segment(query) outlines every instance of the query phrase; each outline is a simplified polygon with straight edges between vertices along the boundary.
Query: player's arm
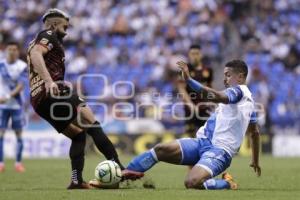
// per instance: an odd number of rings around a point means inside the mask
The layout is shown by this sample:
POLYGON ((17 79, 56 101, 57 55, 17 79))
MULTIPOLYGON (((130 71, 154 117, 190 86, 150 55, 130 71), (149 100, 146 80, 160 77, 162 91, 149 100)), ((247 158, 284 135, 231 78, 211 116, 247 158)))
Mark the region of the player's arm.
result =
POLYGON ((28 72, 25 63, 24 66, 25 64, 24 68, 25 68, 20 74, 18 78, 18 82, 15 88, 11 91, 10 96, 11 98, 15 97, 20 94, 23 89, 25 84, 26 84, 27 80, 27 76, 28 72))
POLYGON ((227 104, 236 103, 242 98, 243 94, 239 87, 227 89, 226 91, 218 91, 214 89, 204 85, 193 79, 192 78, 189 71, 188 67, 186 63, 182 61, 177 62, 178 67, 182 70, 183 79, 184 78, 185 79, 187 84, 195 91, 199 93, 199 92, 203 91, 207 93, 213 95, 205 95, 204 99, 205 98, 212 96, 215 98, 209 99, 210 100, 217 103, 222 103, 227 104))
POLYGON ((50 50, 45 46, 43 44, 37 43, 31 49, 29 54, 31 62, 34 68, 34 69, 44 81, 45 83, 46 93, 53 92, 53 94, 57 95, 59 92, 58 87, 54 81, 52 79, 46 67, 46 65, 43 56, 44 55, 50 50))
POLYGON ((0 104, 6 103, 8 101, 12 98, 13 98, 19 94, 22 90, 23 88, 23 84, 19 83, 18 83, 16 87, 14 89, 10 94, 6 94, 8 95, 4 98, 0 98, 0 104))
POLYGON ((1 99, 0 100, 0 104, 5 103, 12 98, 13 98, 20 94, 21 91, 23 90, 25 82, 26 82, 27 78, 27 73, 26 68, 20 75, 19 79, 18 77, 18 82, 15 88, 8 94, 7 95, 5 98, 1 99))
POLYGON ((32 63, 35 70, 39 75, 45 82, 47 81, 51 82, 52 80, 52 79, 46 67, 46 65, 43 56, 44 55, 47 53, 48 53, 48 49, 45 47, 39 44, 35 44, 32 48, 30 52, 30 58, 32 63))
POLYGON ((10 94, 10 98, 16 97, 19 93, 20 95, 20 93, 23 89, 24 88, 24 84, 20 82, 19 82, 15 88, 14 87, 14 91, 13 89, 10 94))
POLYGON ((247 133, 249 134, 250 138, 250 142, 252 149, 252 160, 250 166, 251 167, 253 168, 255 173, 259 176, 261 175, 261 169, 259 163, 260 144, 260 136, 259 129, 257 123, 258 122, 251 122, 251 120, 249 126, 248 124, 247 133))

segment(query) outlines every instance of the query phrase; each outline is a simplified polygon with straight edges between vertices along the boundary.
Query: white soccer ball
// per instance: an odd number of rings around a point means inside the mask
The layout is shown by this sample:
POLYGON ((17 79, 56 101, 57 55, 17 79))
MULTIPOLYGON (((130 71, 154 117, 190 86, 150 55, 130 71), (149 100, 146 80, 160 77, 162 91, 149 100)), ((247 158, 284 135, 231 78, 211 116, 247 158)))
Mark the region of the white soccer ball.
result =
POLYGON ((99 181, 100 181, 102 185, 106 186, 110 186, 119 183, 121 180, 121 169, 119 165, 115 162, 110 160, 106 160, 98 164, 96 168, 95 169, 95 178, 99 181))

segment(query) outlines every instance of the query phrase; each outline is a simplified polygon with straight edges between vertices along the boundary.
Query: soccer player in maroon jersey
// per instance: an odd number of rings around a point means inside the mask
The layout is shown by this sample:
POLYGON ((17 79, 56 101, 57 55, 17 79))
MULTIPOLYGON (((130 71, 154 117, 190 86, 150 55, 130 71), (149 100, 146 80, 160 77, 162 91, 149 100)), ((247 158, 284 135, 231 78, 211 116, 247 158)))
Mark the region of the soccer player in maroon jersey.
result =
POLYGON ((73 94, 69 87, 64 82, 65 67, 64 62, 65 56, 62 41, 69 26, 69 18, 67 14, 58 9, 50 9, 44 14, 43 19, 45 29, 41 31, 31 43, 28 50, 28 62, 30 69, 30 81, 31 103, 37 114, 47 121, 59 132, 71 139, 70 155, 72 170, 71 182, 67 189, 87 189, 91 187, 83 180, 82 175, 84 164, 84 153, 86 138, 86 134, 90 135, 98 148, 108 160, 113 160, 119 164, 122 170, 122 174, 124 178, 132 178, 134 179, 144 175, 141 173, 136 174, 125 169, 119 160, 118 155, 112 143, 104 133, 99 122, 97 122, 92 111, 77 94, 73 94))
MULTIPOLYGON (((185 115, 188 119, 185 122, 185 130, 187 134, 191 137, 195 137, 195 134, 199 128, 205 124, 207 118, 209 117, 210 107, 206 105, 201 96, 208 95, 208 94, 204 92, 200 94, 195 93, 190 87, 183 82, 181 82, 178 88, 179 92, 183 95, 183 100, 185 104, 185 115)), ((213 73, 212 69, 208 67, 203 65, 202 60, 203 56, 202 54, 200 45, 194 44, 190 46, 188 54, 188 61, 189 59, 188 67, 191 73, 192 78, 203 84, 207 86, 212 87, 213 73)))

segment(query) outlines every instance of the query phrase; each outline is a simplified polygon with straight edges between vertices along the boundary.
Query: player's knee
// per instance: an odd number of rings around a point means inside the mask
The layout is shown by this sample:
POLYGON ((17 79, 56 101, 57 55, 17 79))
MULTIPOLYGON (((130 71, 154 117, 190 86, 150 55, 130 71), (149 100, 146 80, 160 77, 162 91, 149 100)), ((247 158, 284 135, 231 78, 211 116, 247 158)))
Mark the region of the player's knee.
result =
POLYGON ((191 177, 187 179, 186 179, 184 183, 186 188, 189 189, 200 189, 204 186, 203 185, 204 180, 200 178, 195 177, 191 177))
MULTIPOLYGON (((79 107, 79 113, 78 113, 80 117, 80 123, 83 125, 90 125, 94 124, 96 120, 93 113, 92 112, 88 107, 79 107)), ((82 126, 86 129, 90 127, 88 126, 82 126)))
POLYGON ((16 130, 15 133, 17 138, 21 138, 22 136, 22 131, 20 130, 16 130))
POLYGON ((167 153, 168 153, 169 149, 169 147, 167 145, 159 143, 160 144, 157 144, 154 148, 154 150, 158 158, 162 157, 163 156, 167 153))
POLYGON ((66 136, 72 140, 78 135, 80 134, 84 134, 85 136, 85 131, 79 127, 71 123, 71 125, 70 123, 68 127, 67 125, 67 127, 62 133, 66 136))

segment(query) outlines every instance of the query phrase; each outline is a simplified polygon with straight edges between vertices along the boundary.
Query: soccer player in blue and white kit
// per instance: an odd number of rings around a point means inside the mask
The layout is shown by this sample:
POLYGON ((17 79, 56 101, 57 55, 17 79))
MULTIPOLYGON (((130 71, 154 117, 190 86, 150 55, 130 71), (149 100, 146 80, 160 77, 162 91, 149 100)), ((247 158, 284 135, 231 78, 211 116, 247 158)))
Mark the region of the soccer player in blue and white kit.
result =
POLYGON ((24 123, 23 111, 22 100, 22 92, 24 85, 24 83, 27 79, 27 64, 19 59, 19 45, 15 42, 9 42, 5 48, 6 58, 0 61, 0 172, 4 172, 5 168, 4 164, 3 139, 5 131, 8 129, 8 123, 11 118, 11 127, 14 131, 17 137, 16 156, 15 170, 18 172, 24 172, 25 169, 22 163, 22 155, 23 145, 22 134, 22 130, 24 123))
POLYGON ((169 143, 156 145, 154 148, 134 158, 129 164, 127 169, 139 172, 144 172, 148 170, 157 163, 161 161, 173 164, 184 165, 193 165, 192 169, 187 175, 185 182, 186 188, 215 190, 218 189, 237 189, 237 185, 228 173, 224 173, 221 179, 213 178, 223 172, 230 166, 233 156, 237 154, 247 130, 251 134, 252 154, 252 162, 250 165, 259 177, 261 173, 261 169, 259 165, 259 133, 254 110, 254 102, 251 96, 251 93, 245 83, 247 78, 248 70, 247 65, 242 60, 233 60, 225 64, 224 73, 224 84, 226 88, 224 91, 217 91, 201 84, 191 78, 187 64, 181 61, 177 63, 178 67, 182 70, 182 74, 188 85, 197 92, 205 91, 211 94, 215 97, 210 100, 219 104, 215 112, 197 132, 197 138, 186 138, 177 140, 169 143))

